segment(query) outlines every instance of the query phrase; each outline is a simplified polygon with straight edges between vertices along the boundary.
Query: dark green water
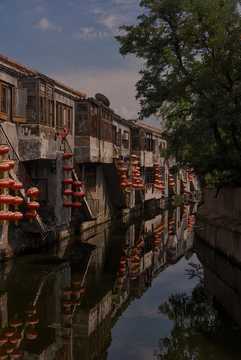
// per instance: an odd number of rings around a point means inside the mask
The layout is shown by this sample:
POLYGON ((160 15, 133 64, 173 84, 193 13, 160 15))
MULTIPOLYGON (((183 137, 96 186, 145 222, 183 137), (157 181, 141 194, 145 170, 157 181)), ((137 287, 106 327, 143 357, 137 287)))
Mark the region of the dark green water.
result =
POLYGON ((193 241, 193 221, 191 215, 195 216, 196 205, 192 204, 186 211, 181 208, 173 208, 159 213, 141 212, 124 221, 120 220, 92 230, 80 237, 54 245, 46 252, 17 258, 6 264, 1 265, 0 319, 2 329, 17 313, 23 324, 17 328, 23 339, 15 345, 23 352, 21 358, 30 360, 41 359, 125 360, 174 359, 211 359, 224 360, 241 358, 239 348, 241 333, 239 328, 216 299, 214 291, 222 292, 210 283, 211 275, 205 280, 206 273, 205 254, 211 250, 193 241), (39 320, 34 329, 38 334, 36 339, 28 339, 25 332, 31 328, 28 317, 24 310, 30 301, 36 308, 36 315, 39 320), (130 259, 120 266, 120 261, 126 255, 132 255, 139 250, 139 259, 132 257, 136 264, 131 264, 130 259), (64 295, 62 290, 66 287, 71 287, 76 294, 64 295), (62 306, 73 300, 76 302, 81 301, 81 305, 62 306), (63 329, 64 322, 72 326, 70 330, 63 329), (155 236, 158 227, 164 230, 155 236), (136 244, 140 244, 137 249, 130 249, 136 244), (82 288, 72 282, 81 282, 82 288), (206 282, 212 294, 205 289, 206 282), (125 273, 119 270, 124 267, 125 273))

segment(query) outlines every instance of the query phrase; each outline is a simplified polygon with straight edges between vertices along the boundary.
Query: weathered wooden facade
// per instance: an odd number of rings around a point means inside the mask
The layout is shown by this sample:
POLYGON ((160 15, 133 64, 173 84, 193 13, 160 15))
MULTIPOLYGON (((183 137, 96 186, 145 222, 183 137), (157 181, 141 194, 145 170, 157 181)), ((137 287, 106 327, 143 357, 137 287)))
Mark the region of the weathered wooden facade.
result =
MULTIPOLYGON (((162 130, 133 120, 127 120, 115 113, 106 97, 100 94, 96 94, 95 98, 90 97, 38 72, 20 64, 0 54, 0 142, 10 147, 9 157, 14 159, 16 163, 12 177, 24 182, 24 189, 21 194, 25 199, 22 210, 24 212, 27 202, 26 190, 29 184, 33 184, 40 189, 41 205, 37 229, 29 225, 26 220, 22 220, 19 228, 23 232, 36 232, 42 231, 43 242, 50 230, 66 236, 70 233, 80 231, 80 223, 85 228, 102 222, 141 207, 151 201, 164 201, 171 196, 182 192, 182 181, 188 179, 188 171, 182 171, 174 177, 176 186, 172 188, 168 188, 168 181, 169 169, 175 160, 166 161, 161 156, 160 150, 167 146, 166 142, 162 137, 162 130), (72 175, 73 179, 82 181, 82 188, 86 195, 81 210, 77 212, 64 208, 62 204, 66 199, 63 195, 63 180, 66 175, 63 169, 64 164, 63 153, 69 151, 74 154, 72 175), (131 154, 135 154, 139 163, 141 177, 144 181, 143 191, 132 189, 122 190, 116 165, 116 159, 122 159, 127 169, 127 176, 131 179, 131 154), (159 163, 165 187, 164 193, 154 188, 154 163, 159 163), (61 134, 66 137, 66 141, 62 141, 61 134), (64 127, 69 135, 64 134, 64 127)), ((9 231, 14 231, 14 225, 4 226, 2 228, 2 244, 8 244, 9 238, 9 231)), ((196 190, 198 185, 194 178, 191 184, 187 183, 187 189, 196 190)), ((18 247, 15 243, 14 248, 18 247)))

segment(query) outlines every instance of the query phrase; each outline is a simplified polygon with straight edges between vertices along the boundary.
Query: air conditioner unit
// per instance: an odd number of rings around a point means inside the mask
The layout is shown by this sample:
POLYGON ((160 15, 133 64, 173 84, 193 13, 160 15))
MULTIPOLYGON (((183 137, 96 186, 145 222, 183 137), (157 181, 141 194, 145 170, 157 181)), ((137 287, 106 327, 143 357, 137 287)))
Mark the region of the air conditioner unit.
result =
POLYGON ((123 138, 122 136, 123 140, 128 140, 129 138, 129 134, 126 132, 124 132, 123 134, 123 138))

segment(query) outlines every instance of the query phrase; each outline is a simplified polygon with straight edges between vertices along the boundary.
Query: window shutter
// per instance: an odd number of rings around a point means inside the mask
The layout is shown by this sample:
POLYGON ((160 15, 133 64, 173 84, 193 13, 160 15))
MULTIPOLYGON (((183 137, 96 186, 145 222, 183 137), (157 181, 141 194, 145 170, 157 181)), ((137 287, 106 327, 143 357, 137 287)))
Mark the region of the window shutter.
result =
POLYGON ((18 88, 14 88, 14 93, 13 112, 13 122, 19 122, 26 123, 27 119, 27 115, 26 117, 27 111, 27 90, 25 89, 18 88))
POLYGON ((5 120, 6 121, 8 120, 8 116, 7 111, 8 107, 7 102, 8 96, 7 92, 10 90, 7 87, 2 84, 0 84, 0 116, 1 120, 5 120), (5 93, 6 91, 6 95, 5 93))

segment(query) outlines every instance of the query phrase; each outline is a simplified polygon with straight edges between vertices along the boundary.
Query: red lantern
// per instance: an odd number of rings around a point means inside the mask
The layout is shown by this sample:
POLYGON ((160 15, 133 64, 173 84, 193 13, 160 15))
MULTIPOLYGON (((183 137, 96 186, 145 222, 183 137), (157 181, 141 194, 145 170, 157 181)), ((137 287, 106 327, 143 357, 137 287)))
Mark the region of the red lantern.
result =
POLYGON ((21 190, 23 188, 23 184, 20 182, 15 182, 14 185, 11 186, 11 189, 15 191, 15 195, 18 195, 18 190, 21 190))
POLYGON ((6 179, 0 179, 0 188, 2 189, 10 187, 9 186, 9 181, 6 179))
POLYGON ((15 166, 15 162, 12 160, 5 160, 4 162, 8 163, 9 165, 9 170, 13 168, 15 166))
POLYGON ((66 195, 69 200, 69 196, 72 196, 73 192, 71 189, 67 189, 63 191, 63 194, 65 197, 66 195))
POLYGON ((0 146, 0 155, 2 156, 6 155, 9 151, 9 147, 5 145, 1 145, 3 146, 0 146))
POLYGON ((158 167, 159 165, 159 163, 154 163, 154 167, 158 167))
POLYGON ((14 200, 14 197, 10 195, 5 195, 5 203, 7 206, 7 208, 8 210, 10 203, 11 205, 14 200))
POLYGON ((73 166, 71 165, 64 165, 63 168, 64 171, 67 171, 67 174, 69 174, 69 172, 73 170, 73 166))
POLYGON ((33 223, 33 219, 37 216, 37 212, 36 211, 32 212, 33 211, 28 211, 25 213, 25 217, 31 220, 28 222, 33 223))
POLYGON ((28 209, 33 210, 31 211, 37 210, 40 206, 40 204, 38 202, 34 201, 31 202, 27 204, 28 209))
POLYGON ((69 211, 69 208, 73 206, 73 202, 69 201, 65 201, 63 204, 63 206, 67 208, 67 211, 69 211))
POLYGON ((22 219, 23 218, 23 214, 20 212, 14 212, 14 216, 13 220, 15 220, 15 225, 18 225, 18 221, 22 219))
POLYGON ((137 156, 133 154, 132 156, 131 154, 131 159, 136 159, 137 157, 137 156))
POLYGON ((63 159, 69 159, 73 157, 73 153, 69 152, 63 154, 63 159))
POLYGON ((124 161, 120 160, 121 161, 117 161, 117 165, 120 166, 122 166, 124 163, 124 161))
POLYGON ((76 190, 82 186, 82 182, 80 181, 75 181, 74 180, 73 185, 76 189, 76 190))
POLYGON ((123 183, 120 183, 120 187, 125 188, 126 187, 126 183, 125 182, 121 182, 123 183))
POLYGON ((15 196, 14 198, 13 196, 12 205, 16 206, 15 207, 15 210, 18 210, 18 206, 22 204, 23 203, 23 199, 21 197, 17 196, 15 196))
POLYGON ((123 172, 124 173, 128 170, 124 167, 121 168, 120 169, 119 167, 118 172, 123 172))
POLYGON ((7 186, 10 187, 14 185, 14 180, 10 178, 5 178, 5 180, 7 180, 9 185, 7 186))
POLYGON ((34 187, 33 187, 27 190, 27 196, 29 197, 33 197, 35 201, 35 197, 39 194, 39 192, 38 188, 34 187))
POLYGON ((136 165, 137 167, 139 162, 138 161, 134 161, 132 164, 132 166, 136 167, 136 165))
POLYGON ((74 202, 73 204, 73 208, 77 209, 76 210, 77 212, 79 208, 82 207, 82 203, 78 202, 74 202))
POLYGON ((80 201, 82 201, 82 198, 85 197, 85 193, 83 192, 74 192, 73 195, 74 197, 79 198, 80 198, 80 201))
POLYGON ((69 186, 70 185, 73 183, 73 179, 68 177, 64 179, 63 178, 63 182, 66 186, 67 184, 67 189, 69 186))
POLYGON ((8 220, 8 212, 6 211, 0 211, 0 225, 3 225, 3 220, 8 220))
POLYGON ((3 163, 0 163, 0 171, 3 172, 7 171, 11 168, 10 167, 9 163, 5 162, 1 162, 3 163))

